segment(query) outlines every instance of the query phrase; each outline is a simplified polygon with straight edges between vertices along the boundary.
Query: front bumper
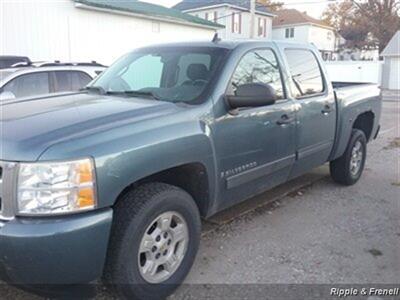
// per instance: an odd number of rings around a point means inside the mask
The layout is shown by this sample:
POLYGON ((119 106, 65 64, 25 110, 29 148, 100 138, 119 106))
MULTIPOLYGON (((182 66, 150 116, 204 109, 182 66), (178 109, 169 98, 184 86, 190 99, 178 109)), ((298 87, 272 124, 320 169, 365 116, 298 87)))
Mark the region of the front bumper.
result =
POLYGON ((87 283, 100 277, 104 267, 112 220, 112 208, 100 211, 71 216, 38 219, 34 218, 18 218, 5 222, 0 220, 0 279, 13 284, 32 285, 58 285, 87 283))

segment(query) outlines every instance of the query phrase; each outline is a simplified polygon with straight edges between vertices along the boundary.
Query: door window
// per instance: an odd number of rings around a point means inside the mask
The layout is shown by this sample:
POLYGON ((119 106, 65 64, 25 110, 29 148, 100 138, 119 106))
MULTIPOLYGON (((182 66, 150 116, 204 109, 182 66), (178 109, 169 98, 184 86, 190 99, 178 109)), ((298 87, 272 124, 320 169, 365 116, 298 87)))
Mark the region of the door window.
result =
POLYGON ((311 51, 307 50, 287 49, 285 52, 291 74, 292 81, 294 88, 294 96, 298 98, 316 95, 321 94, 324 90, 324 82, 321 70, 318 62, 315 56, 311 51))
POLYGON ((84 87, 92 80, 90 76, 82 72, 78 71, 56 71, 55 73, 54 71, 55 77, 55 89, 54 87, 55 92, 60 92, 77 91, 84 87))
POLYGON ((5 85, 3 90, 10 92, 14 94, 16 98, 20 98, 32 96, 43 95, 50 93, 49 82, 49 72, 41 72, 39 73, 33 73, 20 76, 14 79, 10 82, 5 85))
POLYGON ((249 52, 243 57, 234 73, 227 94, 234 95, 237 88, 242 85, 252 83, 258 83, 267 84, 273 87, 276 92, 278 100, 285 98, 284 93, 280 69, 278 62, 275 55, 272 50, 266 49, 262 49, 249 52))

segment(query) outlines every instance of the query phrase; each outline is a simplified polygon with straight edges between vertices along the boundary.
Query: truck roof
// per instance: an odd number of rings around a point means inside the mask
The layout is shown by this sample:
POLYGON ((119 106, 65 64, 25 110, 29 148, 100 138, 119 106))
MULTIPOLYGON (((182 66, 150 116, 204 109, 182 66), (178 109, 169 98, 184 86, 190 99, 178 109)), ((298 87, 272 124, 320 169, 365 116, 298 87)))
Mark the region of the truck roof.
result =
POLYGON ((209 41, 185 42, 170 43, 151 45, 141 48, 142 49, 160 48, 173 47, 203 47, 231 49, 244 45, 250 45, 250 44, 255 46, 259 45, 264 47, 272 44, 279 45, 284 45, 297 46, 303 48, 311 48, 314 46, 311 44, 304 44, 300 43, 281 40, 270 40, 266 41, 256 40, 244 39, 242 40, 222 40, 217 42, 209 41))

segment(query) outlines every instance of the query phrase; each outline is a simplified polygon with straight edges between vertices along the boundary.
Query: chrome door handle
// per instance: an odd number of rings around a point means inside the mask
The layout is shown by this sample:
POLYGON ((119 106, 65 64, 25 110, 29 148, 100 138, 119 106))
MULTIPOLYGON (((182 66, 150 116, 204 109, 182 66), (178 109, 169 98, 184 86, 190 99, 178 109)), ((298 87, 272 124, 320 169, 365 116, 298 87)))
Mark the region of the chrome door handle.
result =
POLYGON ((332 105, 327 105, 329 104, 325 105, 323 110, 320 112, 325 115, 329 115, 333 110, 331 106, 332 105))
POLYGON ((286 114, 282 116, 281 119, 277 121, 277 124, 281 126, 290 124, 295 122, 295 117, 290 117, 290 116, 286 114))

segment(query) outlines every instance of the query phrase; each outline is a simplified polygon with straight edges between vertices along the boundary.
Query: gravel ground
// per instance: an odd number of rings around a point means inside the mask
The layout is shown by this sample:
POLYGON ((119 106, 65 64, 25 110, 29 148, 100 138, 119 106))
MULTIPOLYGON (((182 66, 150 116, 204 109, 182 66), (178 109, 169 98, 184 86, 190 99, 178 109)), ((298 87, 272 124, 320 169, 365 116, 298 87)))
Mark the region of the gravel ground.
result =
MULTIPOLYGON (((216 217, 206 224, 199 253, 194 266, 185 283, 170 299, 255 299, 261 297, 265 299, 319 299, 328 298, 329 288, 339 284, 358 284, 362 287, 367 284, 395 284, 400 287, 400 155, 400 106, 394 102, 384 102, 383 125, 380 137, 369 146, 369 155, 364 176, 358 184, 352 187, 344 187, 334 184, 329 178, 325 168, 310 181, 299 182, 295 192, 285 192, 291 183, 279 188, 274 193, 267 193, 258 197, 253 206, 235 208, 226 213, 216 217), (314 295, 306 294, 311 290, 297 284, 320 284, 321 294, 315 295, 318 289, 313 289, 314 295), (272 194, 274 202, 270 202, 272 194), (290 290, 285 296, 281 295, 290 290)), ((6 299, 43 299, 4 285, 0 289, 0 297, 6 299)), ((110 297, 99 288, 96 299, 109 299, 110 297)), ((378 297, 365 297, 371 300, 381 299, 378 297)))

